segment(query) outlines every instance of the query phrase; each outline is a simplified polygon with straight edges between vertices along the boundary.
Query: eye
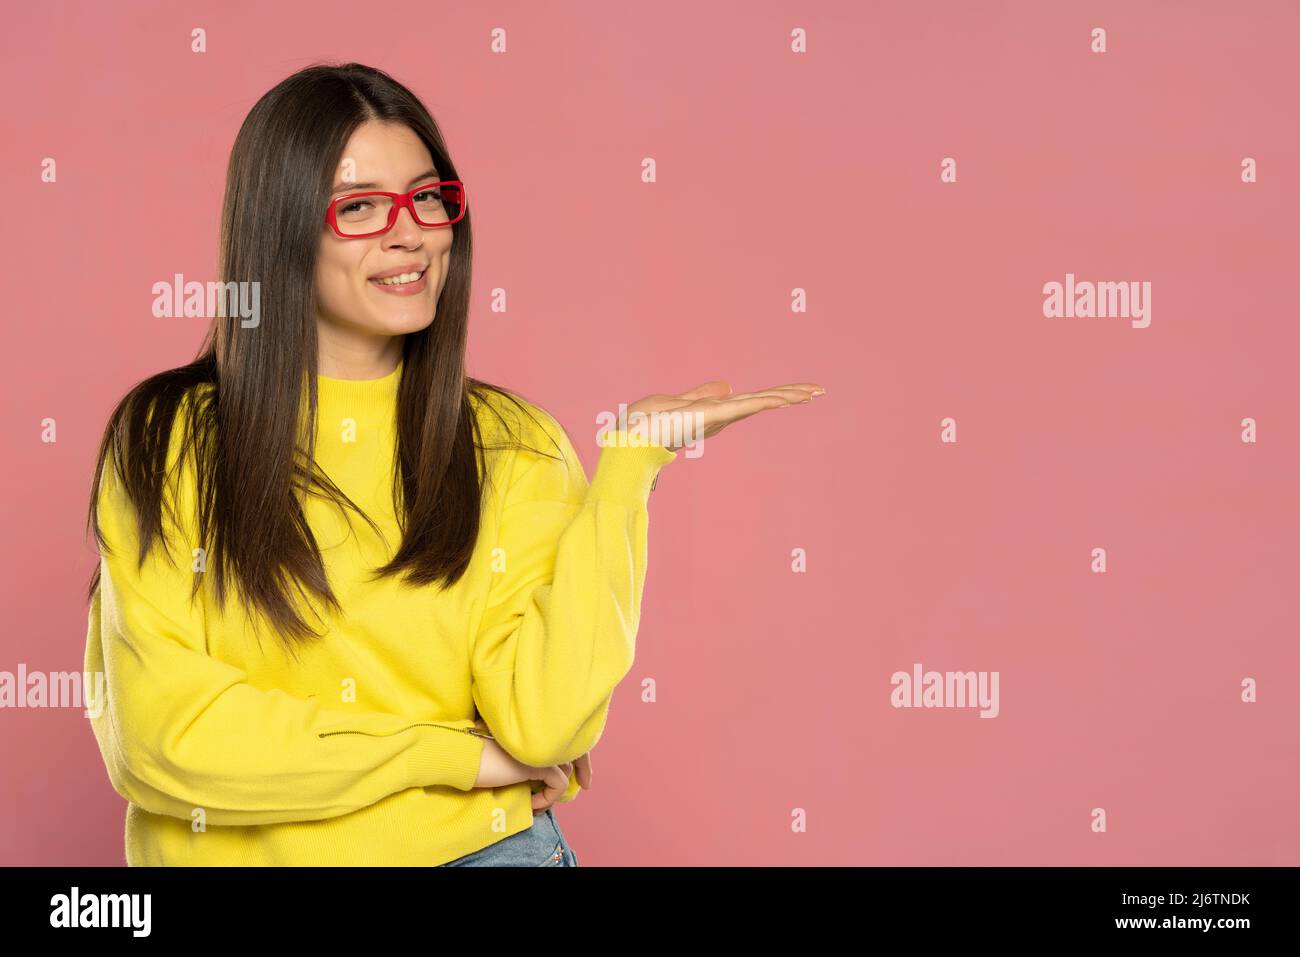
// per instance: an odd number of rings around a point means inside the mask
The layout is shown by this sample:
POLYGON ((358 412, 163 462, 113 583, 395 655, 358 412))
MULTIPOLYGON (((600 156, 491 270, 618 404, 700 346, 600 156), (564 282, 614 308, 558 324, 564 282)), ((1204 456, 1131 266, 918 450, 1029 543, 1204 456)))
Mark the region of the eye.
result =
POLYGON ((345 204, 340 204, 337 208, 337 212, 343 215, 354 214, 361 211, 362 207, 367 207, 371 205, 368 200, 363 199, 359 199, 345 204))
POLYGON ((430 187, 417 193, 414 198, 416 202, 434 202, 441 200, 441 194, 438 188, 434 187, 430 187))

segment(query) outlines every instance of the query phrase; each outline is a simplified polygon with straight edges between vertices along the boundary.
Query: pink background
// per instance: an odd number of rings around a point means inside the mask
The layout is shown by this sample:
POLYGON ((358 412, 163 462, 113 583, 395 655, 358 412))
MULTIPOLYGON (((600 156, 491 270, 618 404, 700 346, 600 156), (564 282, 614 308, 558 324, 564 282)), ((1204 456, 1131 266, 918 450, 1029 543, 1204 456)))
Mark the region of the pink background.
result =
MULTIPOLYGON (((1300 413, 1296 385, 1300 130, 1295 121, 1297 7, 1292 3, 738 3, 410 4, 360 11, 355 3, 47 3, 10 6, 3 41, 8 229, 0 240, 6 275, 3 605, 0 670, 81 670, 86 626, 83 592, 96 557, 83 529, 93 454, 111 404, 145 375, 192 359, 205 322, 151 317, 153 282, 213 277, 224 169, 237 127, 260 94, 308 63, 354 59, 386 69, 420 95, 440 122, 473 198, 477 247, 470 372, 521 389, 568 425, 592 470, 597 412, 720 377, 742 391, 810 379, 829 391, 811 405, 746 419, 664 470, 652 499, 651 556, 638 656, 594 756, 595 787, 556 812, 583 865, 961 864, 1298 865, 1297 669, 1300 413), (890 675, 917 662, 936 670, 1000 671, 1001 715, 890 707, 890 675), (1044 318, 1042 286, 1070 272, 1080 280, 1152 282, 1152 320, 1044 318), (957 419, 958 443, 940 443, 940 419, 957 419), (1093 26, 1108 30, 1106 54, 1089 52, 1093 26), (189 52, 194 26, 207 29, 208 53, 189 52), (808 30, 808 54, 789 51, 794 27, 808 30), (58 420, 58 444, 39 441, 44 417, 58 420), (1094 546, 1108 550, 1108 573, 1089 571, 1094 546), (1258 444, 1240 442, 1242 418, 1258 421, 1258 444), (40 182, 42 158, 58 160, 58 183, 40 182), (495 287, 508 289, 509 313, 489 311, 495 287), (507 29, 508 53, 489 52, 494 27, 507 29), (1242 678, 1258 681, 1258 703, 1240 702, 1242 678), (790 313, 793 288, 807 289, 808 313, 790 313), (1258 161, 1258 183, 1241 183, 1242 158, 1258 161), (791 573, 791 549, 807 549, 808 572, 791 573), (942 158, 957 160, 957 183, 939 181, 942 158), (645 156, 658 161, 658 182, 639 181, 645 156), (1108 832, 1090 830, 1092 808, 1106 808, 1108 832), (791 832, 792 809, 807 811, 808 833, 791 832), (640 683, 657 680, 658 702, 641 703, 640 683), (433 29, 398 30, 405 12, 433 29)), ((123 812, 80 710, 3 710, 3 864, 120 864, 123 812)))

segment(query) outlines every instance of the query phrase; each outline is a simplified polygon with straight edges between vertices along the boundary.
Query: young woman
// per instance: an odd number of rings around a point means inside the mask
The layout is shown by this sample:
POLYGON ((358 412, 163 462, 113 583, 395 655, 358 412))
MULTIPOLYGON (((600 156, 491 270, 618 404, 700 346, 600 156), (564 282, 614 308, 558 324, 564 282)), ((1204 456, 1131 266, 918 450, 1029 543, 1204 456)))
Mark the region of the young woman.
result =
POLYGON ((101 444, 89 517, 102 558, 91 584, 85 670, 105 673, 107 701, 92 725, 112 784, 127 801, 126 860, 144 865, 451 864, 577 865, 550 807, 591 784, 590 751, 602 734, 614 689, 632 666, 646 564, 649 490, 683 442, 637 440, 637 418, 687 413, 707 436, 758 411, 808 400, 819 388, 805 383, 740 396, 718 381, 679 396, 653 395, 628 407, 629 427, 609 433, 590 484, 567 433, 551 415, 517 394, 468 376, 464 367, 472 251, 468 193, 433 118, 409 91, 379 70, 353 64, 303 69, 260 98, 238 133, 229 164, 221 230, 220 281, 257 284, 258 322, 221 312, 193 363, 151 377, 131 390, 112 413, 101 444))

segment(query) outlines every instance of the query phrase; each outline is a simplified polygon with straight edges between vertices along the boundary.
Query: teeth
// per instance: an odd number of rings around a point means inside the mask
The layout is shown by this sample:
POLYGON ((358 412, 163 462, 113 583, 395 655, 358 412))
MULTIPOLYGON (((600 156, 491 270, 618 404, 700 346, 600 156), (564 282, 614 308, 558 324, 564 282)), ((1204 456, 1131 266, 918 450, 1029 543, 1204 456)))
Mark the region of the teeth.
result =
POLYGON ((405 273, 398 276, 383 279, 371 280, 374 282, 385 285, 396 285, 414 282, 420 279, 424 272, 414 272, 412 273, 405 273))

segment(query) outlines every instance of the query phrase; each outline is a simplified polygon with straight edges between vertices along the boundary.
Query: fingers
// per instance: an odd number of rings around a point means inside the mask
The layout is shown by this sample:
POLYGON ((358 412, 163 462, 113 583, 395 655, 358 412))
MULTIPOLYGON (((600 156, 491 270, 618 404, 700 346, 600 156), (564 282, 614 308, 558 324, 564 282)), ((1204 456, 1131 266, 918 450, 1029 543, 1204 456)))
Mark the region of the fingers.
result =
POLYGON ((565 763, 561 765, 534 769, 540 773, 538 779, 543 785, 543 789, 533 794, 531 798, 532 809, 534 814, 540 813, 550 807, 564 794, 568 787, 570 774, 573 768, 573 763, 565 763))
POLYGON ((818 394, 826 391, 824 387, 818 383, 806 382, 791 383, 778 386, 770 387, 771 390, 797 390, 812 394, 818 394))
POLYGON ((766 409, 807 402, 826 391, 819 386, 811 384, 784 386, 756 392, 734 395, 718 404, 727 414, 729 421, 735 421, 749 416, 766 409))
POLYGON ((592 771, 590 752, 589 752, 575 759, 574 765, 577 780, 580 786, 585 789, 591 789, 592 771))
POLYGON ((798 383, 782 386, 772 387, 768 389, 754 392, 737 394, 729 397, 731 401, 760 396, 776 396, 795 402, 807 400, 826 391, 823 387, 815 383, 798 383))
POLYGON ((706 425, 715 425, 719 428, 765 410, 787 406, 799 400, 773 393, 756 393, 743 397, 732 397, 720 403, 703 414, 707 416, 706 425))

